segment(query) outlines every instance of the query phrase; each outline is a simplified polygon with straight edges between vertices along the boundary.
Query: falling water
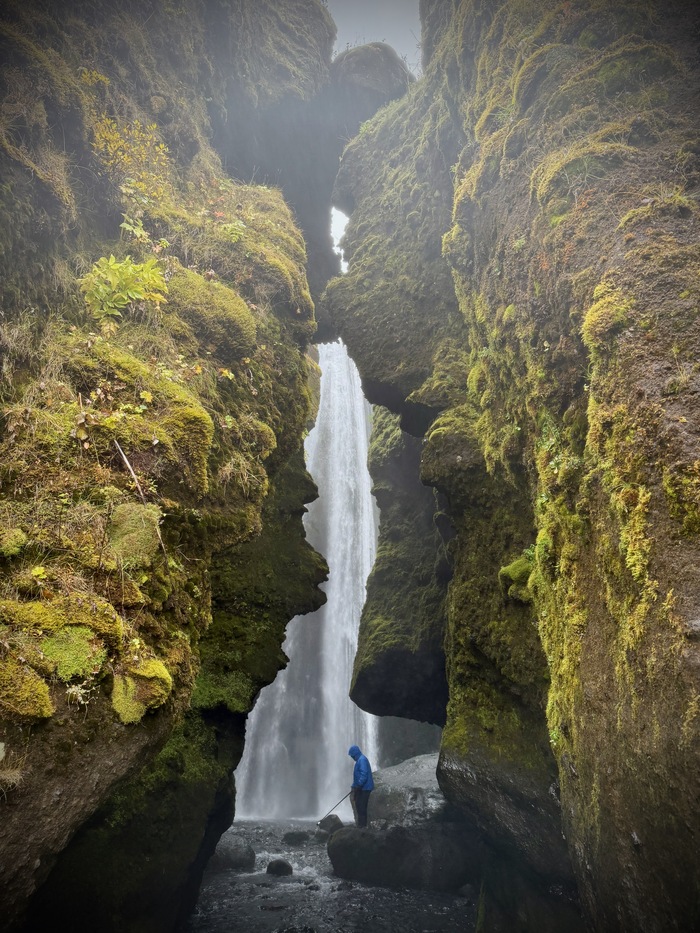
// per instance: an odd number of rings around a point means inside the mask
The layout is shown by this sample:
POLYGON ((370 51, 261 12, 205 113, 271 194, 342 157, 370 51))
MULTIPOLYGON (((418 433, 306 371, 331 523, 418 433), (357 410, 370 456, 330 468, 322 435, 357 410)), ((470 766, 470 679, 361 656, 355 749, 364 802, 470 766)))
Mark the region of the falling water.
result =
MULTIPOLYGON (((364 398, 357 370, 342 342, 320 345, 321 397, 317 421, 306 442, 307 466, 319 489, 319 498, 309 506, 304 522, 309 542, 326 557, 331 574, 324 587, 328 602, 317 612, 291 621, 283 648, 290 660, 286 669, 261 694, 248 722, 244 756, 236 773, 238 817, 246 818, 320 818, 349 789, 353 763, 346 753, 350 744, 359 744, 373 763, 377 754, 377 720, 358 709, 348 696, 361 610, 365 599, 365 583, 374 560, 377 535, 377 513, 366 463, 372 411, 364 398)), ((345 820, 351 814, 347 803, 338 811, 345 820)))

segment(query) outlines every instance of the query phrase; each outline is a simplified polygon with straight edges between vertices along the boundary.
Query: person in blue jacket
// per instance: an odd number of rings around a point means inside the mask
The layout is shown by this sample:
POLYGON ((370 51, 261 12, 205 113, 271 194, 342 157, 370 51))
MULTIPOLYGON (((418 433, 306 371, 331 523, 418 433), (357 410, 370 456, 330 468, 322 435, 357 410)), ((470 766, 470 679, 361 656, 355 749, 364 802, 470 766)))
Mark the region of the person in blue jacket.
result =
POLYGON ((351 787, 352 801, 356 824, 360 828, 367 828, 367 812, 370 793, 374 789, 374 785, 370 763, 357 745, 352 745, 347 753, 355 762, 353 773, 353 782, 351 787))

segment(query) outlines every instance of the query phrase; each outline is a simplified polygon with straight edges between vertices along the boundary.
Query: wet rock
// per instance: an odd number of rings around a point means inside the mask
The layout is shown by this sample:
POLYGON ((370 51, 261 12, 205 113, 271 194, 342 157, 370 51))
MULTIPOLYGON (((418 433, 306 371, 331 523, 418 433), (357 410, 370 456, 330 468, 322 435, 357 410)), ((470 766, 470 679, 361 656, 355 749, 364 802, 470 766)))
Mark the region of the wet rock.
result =
POLYGON ((482 855, 480 841, 463 826, 445 823, 411 827, 394 826, 381 833, 349 827, 344 828, 333 835, 328 843, 328 854, 336 874, 346 879, 390 887, 404 887, 437 891, 456 891, 466 884, 478 878, 482 855))
POLYGON ((221 838, 213 855, 207 864, 207 870, 211 872, 219 872, 232 870, 236 871, 249 872, 254 870, 256 857, 254 849, 246 842, 232 835, 224 834, 221 838))
POLYGON ((300 830, 294 830, 284 834, 281 841, 285 844, 293 846, 298 846, 305 845, 311 838, 311 834, 308 832, 300 830))
POLYGON ((323 831, 331 835, 339 829, 343 828, 344 825, 341 819, 335 814, 330 814, 322 819, 318 824, 319 830, 323 831))
POLYGON ((375 772, 375 790, 370 798, 369 813, 373 829, 379 828, 384 820, 387 824, 411 826, 431 821, 446 820, 453 814, 438 784, 436 773, 438 757, 437 753, 418 756, 407 760, 398 765, 375 772))
POLYGON ((266 870, 268 874, 270 874, 281 877, 282 876, 288 876, 293 874, 293 867, 287 860, 279 858, 278 859, 274 859, 269 862, 266 870))

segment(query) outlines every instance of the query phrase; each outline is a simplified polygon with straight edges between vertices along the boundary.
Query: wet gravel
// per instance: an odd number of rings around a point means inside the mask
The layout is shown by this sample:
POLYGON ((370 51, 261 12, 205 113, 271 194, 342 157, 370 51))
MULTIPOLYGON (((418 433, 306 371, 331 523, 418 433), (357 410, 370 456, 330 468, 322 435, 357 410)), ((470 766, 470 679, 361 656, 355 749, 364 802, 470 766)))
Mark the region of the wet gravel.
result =
POLYGON ((299 821, 243 822, 234 823, 227 835, 250 844, 256 852, 255 870, 251 873, 230 871, 207 871, 197 906, 186 928, 186 933, 360 933, 472 933, 475 929, 476 906, 474 897, 409 890, 380 888, 343 880, 335 875, 327 855, 325 842, 315 839, 316 824, 299 821), (284 858, 292 864, 293 875, 278 878, 266 873, 267 864, 274 858, 284 858), (309 834, 300 846, 283 842, 283 835, 293 831, 309 834))

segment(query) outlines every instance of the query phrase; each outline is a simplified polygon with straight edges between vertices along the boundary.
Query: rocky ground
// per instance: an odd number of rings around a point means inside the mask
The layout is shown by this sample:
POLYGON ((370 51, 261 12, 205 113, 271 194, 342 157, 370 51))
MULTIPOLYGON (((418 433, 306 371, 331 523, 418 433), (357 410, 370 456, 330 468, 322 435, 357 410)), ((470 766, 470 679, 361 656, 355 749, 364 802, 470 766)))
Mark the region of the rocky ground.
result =
POLYGON ((316 838, 316 824, 297 821, 282 822, 236 822, 224 836, 220 848, 225 849, 239 843, 252 847, 256 855, 253 871, 236 871, 215 860, 205 877, 197 906, 183 933, 325 933, 352 933, 369 930, 378 933, 400 930, 410 933, 467 933, 475 929, 476 899, 467 892, 457 895, 402 889, 381 888, 343 880, 335 875, 327 855, 325 839, 316 838), (292 864, 293 874, 279 877, 267 873, 268 863, 281 857, 292 864), (302 843, 283 842, 283 836, 292 832, 302 843))

